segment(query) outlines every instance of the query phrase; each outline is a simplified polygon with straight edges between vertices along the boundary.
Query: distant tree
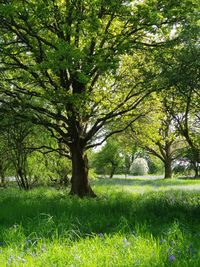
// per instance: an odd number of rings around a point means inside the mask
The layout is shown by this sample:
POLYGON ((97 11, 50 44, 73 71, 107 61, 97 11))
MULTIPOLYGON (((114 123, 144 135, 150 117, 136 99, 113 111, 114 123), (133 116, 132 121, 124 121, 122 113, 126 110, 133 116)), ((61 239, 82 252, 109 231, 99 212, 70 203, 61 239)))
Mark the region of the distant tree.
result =
MULTIPOLYGON (((130 169, 132 164, 135 159, 139 157, 143 157, 143 153, 141 150, 134 141, 133 139, 127 137, 127 131, 125 131, 117 135, 117 139, 120 147, 121 147, 121 152, 123 159, 124 163, 123 164, 123 170, 126 177, 129 173, 130 175, 130 169)), ((144 113, 146 113, 145 111, 144 113)))
POLYGON ((189 146, 187 146, 180 149, 180 150, 178 159, 174 162, 173 167, 173 171, 177 174, 185 175, 186 176, 190 176, 190 177, 195 173, 195 169, 193 163, 192 164, 193 153, 191 151, 189 146))
MULTIPOLYGON (((6 169, 11 168, 12 170, 12 174, 16 179, 19 187, 26 190, 30 189, 33 183, 37 182, 38 177, 37 170, 39 169, 40 161, 37 165, 34 161, 34 157, 35 153, 39 151, 45 154, 53 151, 57 151, 55 144, 57 145, 54 141, 54 148, 49 142, 51 137, 47 133, 44 128, 34 125, 31 121, 25 120, 13 113, 7 110, 7 112, 0 114, 0 152, 2 155, 2 159, 0 162, 0 173, 3 181, 5 179, 5 175, 6 169), (49 139, 48 143, 45 139, 49 139)), ((20 111, 22 115, 25 110, 22 109, 20 111)), ((2 108, 6 111, 6 107, 2 105, 2 108)), ((42 173, 39 175, 42 176, 42 173)))
POLYGON ((195 173, 195 177, 199 177, 200 157, 200 114, 199 110, 200 102, 200 95, 199 91, 200 81, 200 65, 199 60, 200 52, 199 45, 194 45, 185 43, 185 47, 180 48, 174 55, 172 59, 167 63, 171 66, 167 69, 163 69, 164 71, 165 83, 168 88, 168 102, 167 107, 168 111, 173 118, 174 124, 178 132, 183 136, 189 147, 188 153, 188 157, 192 163, 195 173))
POLYGON ((107 141, 104 145, 101 150, 94 155, 93 166, 94 168, 95 166, 96 171, 100 173, 109 174, 109 178, 112 178, 118 168, 123 166, 123 161, 122 152, 121 154, 122 148, 117 141, 112 138, 111 138, 107 140, 107 141))
POLYGON ((155 95, 153 101, 148 104, 152 107, 151 112, 140 119, 137 124, 135 124, 131 131, 127 131, 127 136, 131 141, 130 142, 136 143, 138 147, 144 149, 147 153, 152 155, 156 157, 162 161, 164 165, 164 178, 172 178, 172 165, 173 161, 179 157, 179 152, 181 148, 186 146, 184 142, 177 134, 177 132, 173 123, 173 118, 167 110, 166 105, 166 99, 161 97, 162 96, 155 95))
POLYGON ((33 145, 31 141, 31 136, 33 133, 33 128, 34 126, 30 123, 19 120, 13 117, 7 117, 3 125, 1 123, 1 135, 6 143, 7 152, 9 155, 7 165, 10 161, 15 171, 15 175, 18 184, 20 188, 28 190, 30 188, 31 182, 27 176, 28 166, 28 158, 33 151, 32 148, 33 145))

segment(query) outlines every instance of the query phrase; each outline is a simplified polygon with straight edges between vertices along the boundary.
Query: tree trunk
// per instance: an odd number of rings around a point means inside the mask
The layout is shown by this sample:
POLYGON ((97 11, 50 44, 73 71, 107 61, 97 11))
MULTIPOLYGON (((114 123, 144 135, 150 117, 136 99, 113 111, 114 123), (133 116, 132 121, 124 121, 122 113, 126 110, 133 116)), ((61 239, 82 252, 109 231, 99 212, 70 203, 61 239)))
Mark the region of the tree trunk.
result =
POLYGON ((19 181, 18 186, 20 183, 20 188, 25 190, 29 190, 30 188, 30 186, 27 178, 25 168, 23 171, 21 167, 20 166, 17 170, 17 174, 18 180, 19 181))
POLYGON ((5 185, 5 178, 4 174, 1 174, 0 177, 0 186, 4 187, 5 185))
POLYGON ((71 185, 71 189, 70 194, 75 195, 77 195, 82 198, 86 196, 91 197, 96 197, 96 195, 92 190, 89 184, 88 177, 88 162, 87 157, 79 146, 74 145, 71 147, 72 165, 72 172, 71 185))
POLYGON ((195 169, 195 178, 199 178, 200 174, 199 176, 199 171, 197 166, 195 169))
POLYGON ((193 163, 193 169, 194 167, 195 174, 194 178, 199 178, 199 170, 198 163, 196 162, 193 163))
POLYGON ((108 178, 112 179, 115 172, 116 168, 114 164, 112 164, 110 175, 110 177, 108 178))
POLYGON ((199 171, 200 155, 200 150, 195 148, 193 148, 192 153, 192 158, 191 163, 192 163, 195 174, 194 178, 199 178, 200 174, 199 175, 199 171))
POLYGON ((167 160, 164 162, 165 168, 165 172, 164 179, 168 178, 172 178, 172 161, 171 160, 167 160))
POLYGON ((0 186, 5 186, 5 180, 4 169, 2 165, 0 165, 0 186))

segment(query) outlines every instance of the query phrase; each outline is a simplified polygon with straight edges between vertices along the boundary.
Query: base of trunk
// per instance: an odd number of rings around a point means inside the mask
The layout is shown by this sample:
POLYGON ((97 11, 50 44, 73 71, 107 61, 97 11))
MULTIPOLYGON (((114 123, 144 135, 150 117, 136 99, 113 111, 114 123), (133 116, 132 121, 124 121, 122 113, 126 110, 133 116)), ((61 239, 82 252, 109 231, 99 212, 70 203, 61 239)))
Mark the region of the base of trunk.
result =
POLYGON ((88 186, 83 188, 84 187, 78 187, 80 188, 73 186, 72 187, 70 193, 70 195, 76 195, 82 198, 85 197, 89 197, 94 198, 98 196, 95 194, 89 184, 88 186))
POLYGON ((164 179, 171 179, 172 177, 172 175, 168 175, 170 174, 166 175, 165 174, 164 179))
POLYGON ((76 146, 72 146, 71 155, 72 153, 72 172, 71 185, 71 189, 70 194, 72 195, 76 195, 82 198, 85 197, 96 197, 96 194, 95 194, 90 186, 88 178, 88 173, 89 169, 87 156, 81 148, 76 146))
POLYGON ((198 165, 195 169, 195 174, 194 178, 196 179, 200 178, 199 170, 198 165))

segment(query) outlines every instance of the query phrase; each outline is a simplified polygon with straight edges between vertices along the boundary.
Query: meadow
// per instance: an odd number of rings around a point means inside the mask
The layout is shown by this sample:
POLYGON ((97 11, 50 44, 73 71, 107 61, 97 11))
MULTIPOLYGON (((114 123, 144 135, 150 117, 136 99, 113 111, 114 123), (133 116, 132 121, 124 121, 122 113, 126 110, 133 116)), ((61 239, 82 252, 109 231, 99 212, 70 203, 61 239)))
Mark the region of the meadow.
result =
POLYGON ((94 199, 82 199, 68 196, 68 189, 38 187, 27 192, 12 188, 0 188, 0 267, 10 266, 49 267, 62 267, 125 266, 179 266, 183 267, 200 266, 200 180, 184 179, 176 179, 158 180, 142 179, 100 179, 92 182, 92 186, 98 197, 94 199))

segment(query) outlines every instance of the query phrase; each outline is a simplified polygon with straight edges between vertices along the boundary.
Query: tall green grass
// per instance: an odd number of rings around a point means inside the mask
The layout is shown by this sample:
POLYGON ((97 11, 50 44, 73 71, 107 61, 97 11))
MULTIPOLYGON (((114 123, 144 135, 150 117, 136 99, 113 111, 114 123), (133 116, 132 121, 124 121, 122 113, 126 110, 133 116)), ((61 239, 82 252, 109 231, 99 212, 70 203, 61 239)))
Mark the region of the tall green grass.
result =
POLYGON ((38 188, 29 192, 25 192, 9 188, 0 190, 0 266, 42 266, 59 267, 72 266, 76 267, 83 266, 170 266, 200 266, 200 181, 189 180, 147 180, 143 179, 123 180, 117 179, 113 180, 103 180, 94 182, 93 187, 99 198, 93 199, 79 199, 75 197, 69 197, 66 190, 58 190, 51 188, 38 188))

